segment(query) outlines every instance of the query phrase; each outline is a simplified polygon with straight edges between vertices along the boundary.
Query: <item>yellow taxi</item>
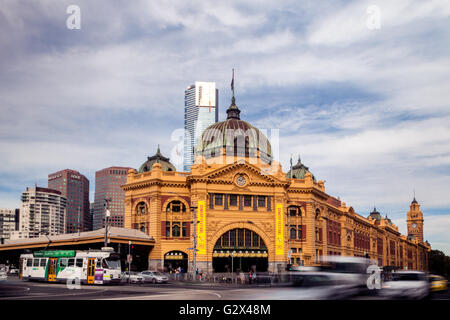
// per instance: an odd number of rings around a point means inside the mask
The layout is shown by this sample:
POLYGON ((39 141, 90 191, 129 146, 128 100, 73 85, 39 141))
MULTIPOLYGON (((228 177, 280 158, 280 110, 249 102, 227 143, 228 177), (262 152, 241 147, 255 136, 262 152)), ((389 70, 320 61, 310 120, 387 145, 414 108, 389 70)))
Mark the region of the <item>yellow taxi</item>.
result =
POLYGON ((447 291, 448 286, 448 282, 444 277, 436 275, 431 275, 429 276, 430 284, 430 288, 431 292, 436 292, 447 291))

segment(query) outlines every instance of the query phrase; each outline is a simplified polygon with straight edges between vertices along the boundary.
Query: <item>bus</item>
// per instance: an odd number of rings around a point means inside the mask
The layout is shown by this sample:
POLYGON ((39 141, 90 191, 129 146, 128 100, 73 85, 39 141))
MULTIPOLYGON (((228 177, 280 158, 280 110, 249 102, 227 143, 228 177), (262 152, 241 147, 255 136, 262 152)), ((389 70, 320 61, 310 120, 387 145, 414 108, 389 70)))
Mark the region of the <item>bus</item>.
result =
POLYGON ((50 282, 58 282, 77 281, 84 284, 98 284, 119 283, 121 280, 121 270, 120 255, 110 250, 89 250, 85 251, 65 250, 57 250, 45 251, 36 251, 33 253, 25 253, 20 256, 19 279, 26 280, 34 280, 50 282))

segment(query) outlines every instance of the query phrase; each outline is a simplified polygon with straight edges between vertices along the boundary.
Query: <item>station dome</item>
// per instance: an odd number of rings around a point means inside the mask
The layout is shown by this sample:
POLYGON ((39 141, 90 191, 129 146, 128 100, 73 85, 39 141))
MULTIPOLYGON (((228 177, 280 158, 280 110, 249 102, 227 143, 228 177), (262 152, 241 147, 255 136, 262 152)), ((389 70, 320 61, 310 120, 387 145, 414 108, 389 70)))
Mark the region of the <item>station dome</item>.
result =
POLYGON ((240 111, 236 104, 234 96, 231 104, 227 111, 227 120, 215 123, 208 127, 203 133, 197 145, 196 154, 204 156, 206 158, 210 158, 221 155, 221 149, 225 150, 226 155, 233 155, 245 157, 258 157, 263 161, 270 164, 273 158, 272 153, 271 144, 265 135, 258 129, 247 122, 240 119, 240 111))

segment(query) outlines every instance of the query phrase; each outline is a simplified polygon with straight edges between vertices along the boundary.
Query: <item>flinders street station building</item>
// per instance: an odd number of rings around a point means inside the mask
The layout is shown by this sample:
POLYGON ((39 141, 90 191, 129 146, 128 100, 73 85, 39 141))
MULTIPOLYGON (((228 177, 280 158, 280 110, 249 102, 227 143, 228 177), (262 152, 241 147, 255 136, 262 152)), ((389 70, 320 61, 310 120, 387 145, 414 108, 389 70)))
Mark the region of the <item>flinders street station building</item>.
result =
POLYGON ((387 216, 383 217, 375 208, 367 217, 360 215, 350 206, 326 192, 324 181, 318 180, 301 161, 284 171, 280 163, 274 160, 270 143, 264 134, 247 122, 240 119, 240 111, 233 98, 225 121, 215 123, 205 130, 197 146, 195 163, 189 172, 177 172, 169 159, 160 153, 159 146, 157 153, 142 164, 138 171, 132 169, 128 171, 127 182, 122 187, 125 191, 125 228, 133 228, 144 232, 155 239, 155 243, 148 256, 148 266, 150 270, 174 269, 180 266, 185 271, 192 270, 196 247, 195 261, 198 269, 209 273, 230 270, 232 264, 234 269, 279 272, 284 270, 288 264, 309 266, 320 265, 320 257, 326 255, 366 257, 378 262, 378 266, 427 271, 430 246, 423 238, 423 216, 418 202, 414 199, 406 213, 408 235, 402 235, 387 216))

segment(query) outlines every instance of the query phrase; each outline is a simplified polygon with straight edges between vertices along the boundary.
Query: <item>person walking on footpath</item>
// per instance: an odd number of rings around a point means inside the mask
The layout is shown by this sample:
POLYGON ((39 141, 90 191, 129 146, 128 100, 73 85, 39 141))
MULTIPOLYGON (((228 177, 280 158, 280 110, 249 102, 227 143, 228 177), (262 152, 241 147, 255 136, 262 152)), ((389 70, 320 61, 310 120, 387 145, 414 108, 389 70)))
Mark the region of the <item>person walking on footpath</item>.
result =
POLYGON ((241 284, 245 284, 245 275, 243 271, 241 269, 240 274, 240 278, 241 284))

